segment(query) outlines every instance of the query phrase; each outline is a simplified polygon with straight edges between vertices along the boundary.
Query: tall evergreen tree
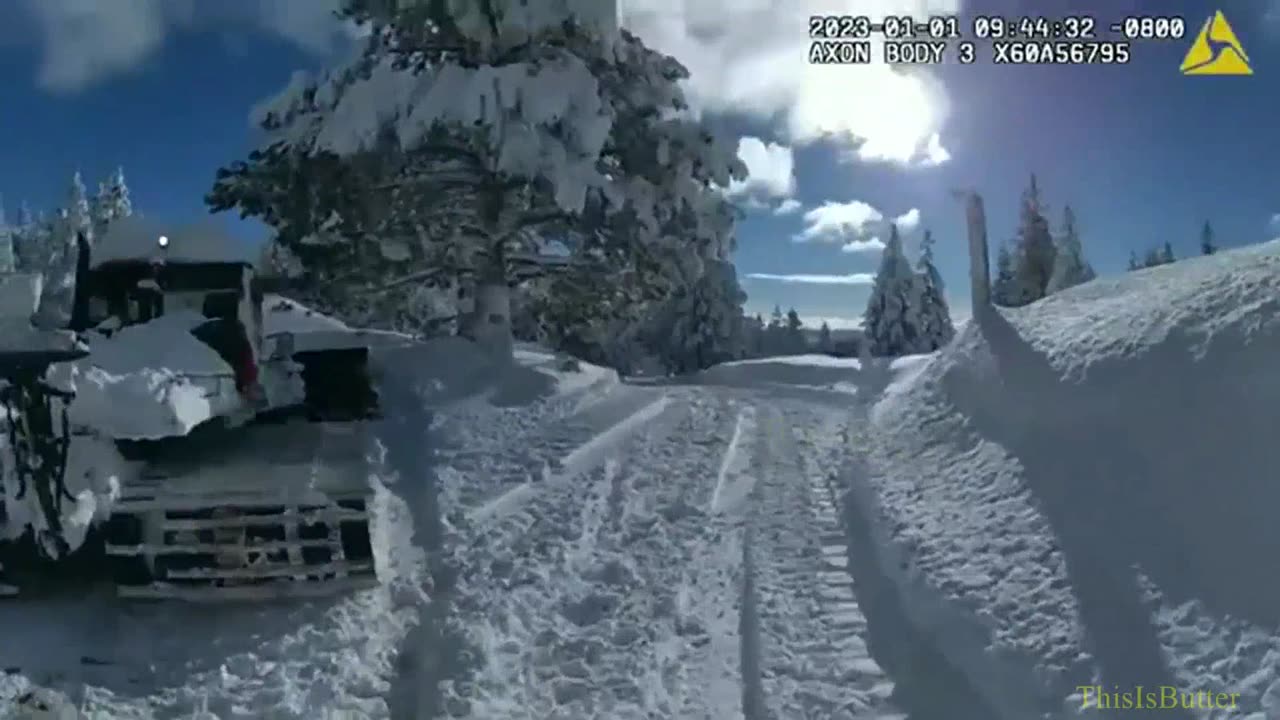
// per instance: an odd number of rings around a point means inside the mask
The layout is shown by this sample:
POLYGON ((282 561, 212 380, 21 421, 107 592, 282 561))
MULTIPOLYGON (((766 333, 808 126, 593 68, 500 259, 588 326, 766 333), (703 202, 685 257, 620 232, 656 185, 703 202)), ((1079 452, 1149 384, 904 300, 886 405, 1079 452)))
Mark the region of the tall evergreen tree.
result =
POLYGON ((834 351, 834 345, 832 339, 831 330, 828 323, 824 321, 819 328, 818 341, 818 351, 829 354, 834 351))
POLYGON ((1025 305, 1045 297, 1054 266, 1056 249, 1044 211, 1036 176, 1032 174, 1028 189, 1023 194, 1020 222, 1017 239, 1017 250, 1014 276, 1016 280, 1016 305, 1025 305))
POLYGON ((881 263, 875 279, 864 315, 863 327, 870 354, 877 356, 897 356, 924 351, 918 319, 922 302, 922 284, 905 255, 896 225, 891 225, 888 240, 882 254, 881 263))
POLYGON ((1135 251, 1131 250, 1129 256, 1127 269, 1130 271, 1134 271, 1142 268, 1143 266, 1138 257, 1135 251))
POLYGON ((1214 234, 1209 221, 1206 220, 1202 228, 1201 235, 1201 251, 1203 255, 1209 255, 1214 254, 1217 250, 1214 240, 1214 234))
POLYGON ((801 354, 807 351, 808 345, 803 332, 803 324, 795 308, 790 308, 786 314, 785 337, 786 349, 789 354, 801 354))
POLYGON ((3 201, 3 196, 0 196, 0 273, 10 273, 16 271, 15 241, 16 229, 7 223, 3 201))
POLYGON ((213 211, 232 209, 264 219, 307 268, 305 282, 316 292, 359 294, 442 275, 469 287, 473 306, 462 326, 465 333, 504 359, 512 358, 511 287, 533 275, 560 272, 566 264, 537 252, 542 237, 563 238, 573 262, 594 263, 607 276, 642 252, 695 252, 703 245, 729 245, 736 216, 719 189, 746 176, 732 145, 689 113, 680 83, 689 73, 677 60, 646 47, 638 37, 618 27, 616 2, 568 0, 553 3, 391 2, 384 0, 343 0, 339 14, 363 27, 363 53, 321 77, 300 79, 262 108, 258 120, 269 136, 265 145, 220 172, 207 201, 213 211))
POLYGON ((108 180, 100 183, 97 196, 94 204, 94 225, 99 235, 109 223, 118 218, 131 216, 132 212, 132 205, 129 191, 124 176, 123 169, 118 167, 108 180))
POLYGON ((1084 257, 1083 249, 1079 237, 1074 213, 1069 205, 1064 207, 1062 236, 1059 238, 1053 271, 1046 292, 1053 293, 1091 280, 1096 277, 1096 273, 1084 257))
POLYGON ((922 285, 920 318, 921 332, 921 343, 918 349, 924 352, 931 352, 940 348, 950 342, 955 332, 946 299, 944 281, 934 261, 934 240, 931 231, 925 230, 921 244, 921 254, 917 264, 919 281, 922 285))
POLYGON ((1166 241, 1163 245, 1160 254, 1161 264, 1170 264, 1175 262, 1176 258, 1174 252, 1170 243, 1166 241))
POLYGON ((746 298, 737 281, 734 266, 727 261, 710 261, 702 274, 692 285, 680 288, 662 310, 657 325, 661 336, 656 345, 669 372, 684 373, 704 369, 716 364, 742 358, 745 348, 744 326, 741 305, 746 298))
POLYGON ((1007 243, 1001 245, 997 252, 996 263, 996 272, 992 279, 991 300, 995 305, 1007 307, 1015 306, 1019 300, 1019 294, 1017 288, 1015 252, 1007 243))

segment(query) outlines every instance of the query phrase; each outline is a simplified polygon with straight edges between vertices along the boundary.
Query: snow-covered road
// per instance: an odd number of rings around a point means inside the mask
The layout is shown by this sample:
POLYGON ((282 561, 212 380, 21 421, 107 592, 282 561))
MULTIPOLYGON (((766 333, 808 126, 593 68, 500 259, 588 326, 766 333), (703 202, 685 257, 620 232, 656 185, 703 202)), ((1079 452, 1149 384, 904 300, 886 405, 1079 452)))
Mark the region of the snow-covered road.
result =
POLYGON ((861 421, 861 412, 719 387, 617 385, 547 412, 540 422, 513 426, 497 408, 487 423, 470 414, 446 414, 436 431, 452 445, 435 470, 458 569, 448 624, 465 639, 454 660, 466 668, 437 678, 442 696, 427 703, 456 718, 567 720, 667 718, 698 720, 903 718, 892 701, 893 685, 867 648, 867 621, 855 599, 833 481, 850 421, 861 421))
MULTIPOLYGON (((604 377, 507 405, 485 391, 433 405, 419 376, 388 377, 387 419, 376 432, 376 474, 383 510, 376 526, 385 586, 330 602, 236 609, 120 605, 110 600, 69 599, 70 609, 45 604, 24 643, 62 647, 47 658, 1 643, 0 699, 37 685, 55 689, 90 717, 180 718, 317 717, 507 720, 883 720, 973 717, 965 687, 937 681, 948 673, 894 615, 897 603, 872 565, 857 573, 859 553, 848 545, 842 489, 847 486, 852 429, 866 423, 864 407, 847 392, 814 398, 740 386, 625 384, 604 377), (872 611, 882 614, 879 661, 871 656, 877 630, 872 611), (908 683, 897 690, 880 663, 888 663, 908 683)), ((33 606, 9 604, 0 611, 32 619, 33 606)))

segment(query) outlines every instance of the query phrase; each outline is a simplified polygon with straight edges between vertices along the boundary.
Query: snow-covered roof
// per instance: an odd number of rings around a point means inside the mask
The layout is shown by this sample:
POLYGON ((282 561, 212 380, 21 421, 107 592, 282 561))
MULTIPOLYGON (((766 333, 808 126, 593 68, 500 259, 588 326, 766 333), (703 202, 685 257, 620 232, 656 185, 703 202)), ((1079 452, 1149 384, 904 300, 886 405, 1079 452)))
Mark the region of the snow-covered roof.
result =
POLYGON ((111 262, 144 261, 233 263, 253 264, 256 254, 243 242, 232 237, 211 220, 182 225, 160 222, 137 214, 112 221, 104 233, 94 240, 90 266, 96 267, 111 262))

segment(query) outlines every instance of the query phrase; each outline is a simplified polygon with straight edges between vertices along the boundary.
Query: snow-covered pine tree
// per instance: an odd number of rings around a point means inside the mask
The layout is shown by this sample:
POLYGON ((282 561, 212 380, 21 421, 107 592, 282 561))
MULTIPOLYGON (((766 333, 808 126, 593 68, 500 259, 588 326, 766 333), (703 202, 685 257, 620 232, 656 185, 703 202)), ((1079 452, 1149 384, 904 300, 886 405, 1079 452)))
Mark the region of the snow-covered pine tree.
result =
POLYGON ((99 183, 98 193, 95 199, 93 217, 95 231, 100 235, 107 225, 115 219, 132 215, 132 205, 129 190, 121 167, 117 167, 109 179, 99 183))
POLYGON ((874 356, 898 356, 922 351, 921 328, 917 326, 922 300, 922 285, 905 254, 896 225, 891 225, 889 235, 864 316, 863 326, 870 354, 874 356))
POLYGON ((1053 269, 1056 250, 1048 223, 1043 214, 1044 209, 1036 177, 1033 173, 1029 186, 1022 197, 1021 218, 1017 238, 1017 248, 1014 276, 1016 280, 1016 291, 1015 306, 1025 305, 1044 297, 1053 269))
POLYGON ((834 350, 834 344, 832 339, 831 330, 827 322, 823 321, 819 328, 818 339, 817 343, 819 352, 826 354, 831 354, 834 350))
POLYGON ((1157 247, 1152 247, 1147 250, 1143 257, 1142 266, 1144 268, 1156 267, 1165 263, 1161 249, 1157 247))
POLYGON ((764 357, 765 331, 765 324, 762 316, 758 313, 745 319, 745 333, 746 357, 764 357))
POLYGON ((80 172, 76 171, 73 175, 66 212, 65 220, 67 224, 66 234, 70 234, 69 249, 60 247, 58 251, 74 253, 75 244, 74 239, 75 233, 82 232, 92 240, 93 226, 93 217, 89 197, 80 172))
POLYGON ((1059 239, 1052 273, 1047 290, 1049 294, 1095 279, 1096 274, 1092 267, 1084 257, 1083 247, 1079 238, 1078 229, 1072 207, 1064 206, 1062 234, 1059 239))
POLYGON ((930 231, 926 229, 921 242, 921 253, 917 265, 919 281, 922 285, 921 296, 920 325, 920 351, 931 352, 944 346, 954 337, 955 331, 946 297, 944 281, 934 261, 934 239, 930 231))
POLYGON ((381 0, 347 0, 342 14, 369 29, 366 50, 356 63, 316 79, 300 77, 259 114, 272 142, 220 173, 208 200, 214 211, 235 207, 276 227, 280 241, 296 251, 314 284, 378 287, 447 276, 468 282, 475 304, 470 333, 503 355, 510 356, 510 287, 542 265, 534 247, 547 232, 598 244, 586 254, 599 265, 626 262, 635 245, 725 244, 734 218, 709 197, 746 173, 731 144, 721 142, 687 114, 679 83, 688 73, 677 61, 646 48, 637 38, 617 28, 617 4, 610 0, 571 0, 538 4, 434 2, 388 3, 381 0), (683 234, 670 232, 677 219, 683 234))
POLYGON ((1161 264, 1170 264, 1175 262, 1176 258, 1170 242, 1165 241, 1160 251, 1160 260, 1161 264))
POLYGON ((51 230, 49 223, 42 213, 38 214, 32 212, 29 206, 24 201, 19 208, 19 220, 15 244, 16 263, 18 271, 26 273, 36 273, 45 271, 48 261, 51 230))
POLYGON ((13 273, 16 269, 15 246, 14 242, 16 231, 7 221, 3 200, 3 196, 0 196, 0 273, 13 273))
POLYGON ((660 311, 656 326, 658 335, 654 344, 660 358, 670 373, 685 373, 708 368, 716 364, 742 358, 745 353, 745 341, 742 306, 746 298, 738 283, 734 266, 726 261, 714 260, 708 262, 702 274, 690 285, 679 289, 670 302, 660 311))
POLYGON ((1136 251, 1131 250, 1129 256, 1127 268, 1129 272, 1142 269, 1143 265, 1139 260, 1136 251))
POLYGON ((1201 235, 1201 251, 1203 255, 1209 255, 1213 254, 1217 251, 1217 247, 1214 241, 1214 234, 1210 223, 1206 220, 1202 228, 1201 235))
POLYGON ((779 305, 775 304, 768 322, 764 329, 763 356, 769 356, 785 355, 785 317, 779 305))
POLYGON ((1015 260, 1014 249, 1007 243, 1003 243, 997 251, 995 275, 992 279, 991 297, 992 303, 998 306, 1011 307, 1018 303, 1019 297, 1015 273, 1017 264, 1015 260))

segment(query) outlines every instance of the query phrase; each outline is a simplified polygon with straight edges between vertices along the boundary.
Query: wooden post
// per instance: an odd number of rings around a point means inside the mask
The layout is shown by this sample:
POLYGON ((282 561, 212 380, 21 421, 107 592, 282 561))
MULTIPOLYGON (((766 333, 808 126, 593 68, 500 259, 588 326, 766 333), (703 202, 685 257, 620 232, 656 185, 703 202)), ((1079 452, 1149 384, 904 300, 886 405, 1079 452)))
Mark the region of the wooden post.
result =
POLYGON ((970 261, 971 298, 972 308, 975 314, 990 306, 990 284, 989 255, 985 214, 982 198, 975 192, 971 191, 967 193, 966 206, 970 261))

